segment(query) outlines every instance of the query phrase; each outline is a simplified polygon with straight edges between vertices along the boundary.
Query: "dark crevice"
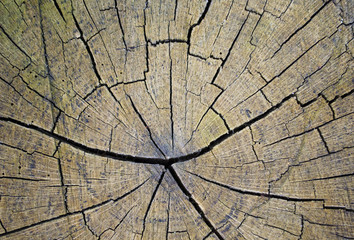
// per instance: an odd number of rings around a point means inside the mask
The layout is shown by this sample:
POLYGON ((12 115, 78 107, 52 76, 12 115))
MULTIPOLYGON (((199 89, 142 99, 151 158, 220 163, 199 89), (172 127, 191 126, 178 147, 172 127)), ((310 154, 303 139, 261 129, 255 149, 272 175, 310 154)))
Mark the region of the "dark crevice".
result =
POLYGON ((166 168, 170 171, 170 172, 172 176, 181 190, 186 196, 195 209, 200 215, 203 220, 210 229, 220 240, 224 240, 224 238, 218 231, 211 221, 208 219, 200 205, 197 202, 193 197, 192 195, 185 186, 182 181, 173 167, 171 165, 166 168))
POLYGON ((60 215, 56 217, 46 220, 35 223, 27 226, 16 229, 11 231, 7 231, 6 233, 0 234, 0 238, 1 237, 15 233, 17 233, 30 228, 33 227, 43 224, 60 219, 64 217, 68 217, 82 212, 72 212, 74 213, 63 214, 65 215, 60 215))
POLYGON ((175 2, 174 15, 174 21, 176 21, 177 12, 178 4, 178 0, 175 0, 176 4, 175 2))
POLYGON ((82 212, 84 223, 87 228, 92 234, 93 235, 97 238, 99 238, 99 237, 94 231, 87 223, 87 220, 84 212, 82 212))
POLYGON ((312 99, 309 101, 305 103, 301 103, 298 99, 298 97, 296 94, 296 100, 298 105, 299 105, 303 108, 304 108, 310 105, 318 100, 318 97, 320 96, 319 94, 316 98, 312 99))
POLYGON ((263 113, 247 122, 235 128, 230 130, 229 132, 222 135, 216 139, 212 141, 211 141, 209 145, 201 149, 190 154, 175 158, 170 158, 169 160, 171 165, 172 164, 179 162, 184 162, 200 156, 206 153, 211 151, 214 147, 227 139, 236 133, 239 132, 255 123, 256 122, 264 118, 274 111, 278 109, 287 101, 295 95, 291 94, 285 98, 279 103, 275 105, 263 113))
POLYGON ((346 211, 349 212, 354 212, 354 209, 349 209, 345 207, 339 206, 327 206, 323 205, 324 210, 325 209, 340 210, 346 211))
POLYGON ((118 74, 117 76, 115 65, 113 63, 112 59, 104 41, 101 35, 101 31, 105 30, 107 28, 103 28, 99 30, 88 8, 85 0, 83 0, 83 3, 86 10, 97 31, 96 33, 91 36, 91 37, 86 40, 87 43, 98 34, 101 40, 108 57, 109 60, 113 69, 114 74, 116 78, 118 78, 118 74))
MULTIPOLYGON (((222 90, 216 97, 212 103, 204 113, 197 124, 194 130, 193 130, 190 138, 185 145, 185 146, 191 141, 193 137, 195 132, 196 132, 199 127, 199 126, 208 112, 210 111, 208 110, 211 110, 213 106, 222 94, 223 94, 224 90, 222 90)), ((193 94, 194 93, 190 92, 191 93, 193 94)), ((198 94, 197 96, 199 96, 198 94)))
MULTIPOLYGON (((157 164, 169 167, 168 166, 179 162, 183 162, 191 160, 211 151, 216 146, 235 134, 250 126, 256 122, 266 117, 273 112, 280 108, 285 102, 294 97, 294 94, 291 94, 283 99, 281 102, 275 105, 266 111, 262 114, 239 126, 222 135, 213 141, 211 141, 209 145, 194 152, 179 157, 167 158, 156 158, 142 157, 122 154, 89 147, 70 139, 66 137, 49 131, 32 124, 28 124, 15 119, 10 118, 6 117, 0 117, 0 121, 8 122, 33 130, 40 132, 43 134, 70 145, 85 152, 95 155, 105 157, 109 157, 113 159, 138 163, 157 164)), ((289 138, 304 134, 305 133, 300 134, 285 138, 276 142, 282 141, 289 138)), ((328 122, 316 127, 318 128, 327 124, 328 122)), ((305 131, 306 133, 314 130, 312 128, 311 130, 305 131)), ((145 126, 147 126, 144 120, 143 122, 145 126)), ((136 106, 132 105, 133 109, 136 106)), ((141 116, 140 114, 141 119, 143 120, 141 116)), ((347 116, 346 115, 340 118, 347 116)), ((137 111, 138 117, 139 115, 137 111)), ((331 122, 335 120, 329 121, 331 122)), ((150 130, 149 128, 146 129, 150 130)))
POLYGON ((308 219, 305 219, 304 217, 304 221, 308 222, 310 224, 322 226, 331 227, 338 227, 338 225, 330 224, 322 223, 314 222, 308 219))
POLYGON ((178 43, 184 43, 188 44, 189 43, 185 40, 181 39, 167 39, 163 40, 159 40, 155 42, 151 42, 151 40, 147 40, 148 44, 149 42, 151 46, 156 47, 158 45, 163 44, 178 43))
POLYGON ((301 217, 301 228, 299 238, 299 240, 302 239, 303 234, 304 230, 304 218, 302 214, 301 217))
POLYGON ((315 201, 320 202, 324 202, 324 199, 303 198, 297 198, 274 194, 266 192, 261 192, 246 190, 233 187, 224 184, 213 180, 208 179, 197 174, 190 172, 186 170, 182 170, 207 182, 214 184, 220 187, 225 188, 229 190, 243 194, 255 196, 272 198, 275 199, 279 199, 288 201, 299 202, 311 202, 315 201))
POLYGON ((5 31, 1 25, 0 24, 0 28, 5 35, 16 47, 18 49, 28 58, 31 63, 32 61, 32 60, 30 56, 22 49, 18 46, 16 42, 11 38, 9 34, 5 31))
POLYGON ((211 231, 202 239, 205 240, 214 233, 211 231))
POLYGON ((170 96, 169 98, 170 110, 171 134, 172 147, 172 151, 174 151, 174 129, 173 112, 173 73, 172 69, 173 63, 171 56, 171 47, 169 43, 169 49, 170 67, 170 96))
POLYGON ((206 60, 208 59, 201 56, 197 55, 193 53, 188 53, 188 55, 199 59, 204 61, 208 61, 206 60))
POLYGON ((302 182, 315 181, 332 179, 339 178, 354 176, 354 173, 350 173, 348 174, 344 174, 333 176, 319 178, 315 178, 307 180, 300 181, 302 182))
POLYGON ((267 97, 262 90, 261 88, 260 91, 260 92, 267 102, 272 106, 273 106, 273 104, 267 97))
POLYGON ((166 156, 165 154, 160 148, 155 141, 152 136, 152 133, 150 129, 140 113, 137 109, 135 105, 132 100, 132 98, 128 95, 127 95, 135 112, 136 113, 143 124, 144 126, 147 130, 149 134, 151 140, 154 145, 157 149, 164 157, 166 160, 166 156))
POLYGON ((212 83, 210 84, 216 87, 223 92, 224 91, 226 90, 224 89, 220 86, 214 82, 215 83, 212 83))
POLYGON ((53 121, 53 126, 51 130, 53 132, 55 129, 58 120, 61 114, 62 110, 58 107, 56 105, 52 100, 52 95, 53 91, 52 87, 52 83, 54 79, 51 73, 50 65, 49 63, 47 49, 46 40, 44 32, 43 20, 41 4, 43 3, 39 0, 39 7, 38 5, 39 11, 40 22, 41 36, 43 45, 44 57, 47 74, 49 81, 50 99, 46 98, 48 97, 43 96, 37 91, 29 87, 29 84, 23 80, 23 78, 19 75, 22 81, 26 84, 28 88, 35 92, 44 99, 48 100, 52 105, 51 106, 52 115, 53 121), (54 119, 54 111, 53 107, 59 110, 58 116, 54 119))
POLYGON ((125 40, 125 35, 124 30, 122 25, 120 16, 118 7, 118 3, 117 0, 115 0, 114 3, 114 7, 116 11, 117 16, 119 25, 121 30, 122 35, 122 39, 126 52, 125 54, 127 54, 128 50, 128 47, 125 40))
POLYGON ((241 27, 236 35, 236 36, 233 41, 225 58, 222 62, 220 66, 217 70, 211 82, 213 84, 217 78, 221 70, 228 59, 230 55, 233 48, 233 47, 238 39, 247 21, 249 16, 249 13, 246 18, 242 24, 241 27))
MULTIPOLYGON (((67 194, 67 190, 68 190, 66 185, 65 184, 64 178, 62 164, 61 165, 61 160, 62 159, 58 158, 58 167, 60 178, 62 189, 62 191, 64 199, 64 206, 67 214, 68 212, 69 214, 68 201, 67 194)), ((60 144, 59 142, 58 147, 60 144)))
MULTIPOLYGON (((23 21, 26 25, 26 26, 30 26, 29 25, 24 17, 24 13, 22 9, 21 10, 22 5, 26 2, 24 1, 20 3, 20 4, 15 1, 14 2, 16 5, 20 13, 21 13, 21 17, 23 21)), ((4 3, 1 2, 8 12, 10 13, 10 12, 4 4, 4 3)))
MULTIPOLYGON (((302 136, 315 130, 313 129, 315 128, 310 128, 312 129, 309 129, 303 132, 289 136, 285 137, 271 143, 264 145, 264 147, 268 147, 274 145, 275 145, 283 141, 294 138, 301 136, 302 136)), ((326 122, 325 124, 327 124, 326 122)))
POLYGON ((336 232, 335 236, 339 237, 345 240, 349 240, 354 239, 354 237, 344 236, 337 233, 336 232))
POLYGON ((331 104, 337 100, 337 99, 342 98, 342 99, 345 98, 353 93, 354 93, 354 89, 352 89, 352 90, 340 96, 339 95, 335 96, 336 97, 327 103, 331 104))
POLYGON ((289 234, 293 236, 300 236, 298 235, 297 235, 287 230, 277 226, 267 224, 263 225, 271 228, 273 228, 278 229, 289 234))
MULTIPOLYGON (((43 134, 70 145, 78 149, 91 154, 104 157, 109 157, 113 159, 138 163, 157 164, 167 166, 180 162, 188 161, 209 152, 216 146, 230 137, 269 115, 271 113, 278 109, 287 101, 295 95, 291 94, 276 105, 275 105, 262 114, 239 126, 222 135, 213 141, 211 141, 209 145, 194 152, 178 157, 168 158, 165 154, 163 158, 156 158, 142 157, 131 155, 126 155, 90 147, 86 146, 83 144, 75 141, 66 137, 49 131, 32 124, 28 124, 15 119, 10 118, 6 117, 0 117, 0 121, 10 122, 17 125, 33 130, 37 131, 43 134)), ((146 123, 142 117, 137 110, 135 106, 131 100, 133 108, 134 109, 148 131, 151 135, 151 130, 148 128, 146 123)), ((132 99, 128 96, 130 100, 132 99)))
POLYGON ((102 82, 102 79, 98 71, 95 59, 94 60, 94 56, 89 46, 87 41, 85 40, 82 29, 81 29, 77 20, 73 12, 72 11, 72 16, 76 27, 78 30, 80 35, 79 38, 83 43, 85 47, 91 61, 92 67, 95 74, 97 78, 100 83, 102 82))
POLYGON ((65 19, 61 9, 58 4, 57 0, 55 0, 53 1, 55 6, 59 13, 64 22, 66 23, 66 19, 65 19))
POLYGON ((225 119, 222 115, 222 114, 217 112, 212 106, 211 109, 211 110, 221 118, 224 124, 228 131, 228 134, 231 130, 227 123, 225 119))
POLYGON ((56 127, 62 112, 59 108, 59 113, 57 115, 54 120, 53 126, 51 130, 52 134, 53 133, 56 127))
MULTIPOLYGON (((102 83, 104 84, 101 84, 92 89, 90 92, 86 94, 87 95, 83 97, 83 101, 84 100, 87 102, 86 100, 94 93, 98 90, 96 89, 102 88, 100 87, 105 87, 109 93, 115 101, 116 102, 118 103, 122 110, 123 108, 123 107, 120 102, 116 97, 112 91, 111 88, 113 88, 113 87, 118 85, 117 83, 116 85, 109 87, 106 83, 102 83)), ((80 117, 77 118, 80 119, 80 117)), ((82 111, 83 112, 85 109, 82 111)), ((120 122, 118 119, 117 120, 120 122)))
POLYGON ((6 234, 7 232, 7 231, 0 218, 0 225, 4 230, 6 234))
POLYGON ((331 1, 328 1, 317 10, 304 24, 293 32, 280 46, 274 53, 271 58, 272 58, 281 50, 284 45, 292 39, 292 37, 296 36, 297 33, 308 25, 317 14, 328 5, 331 1))
POLYGON ((210 7, 212 0, 208 0, 205 8, 203 12, 197 22, 197 23, 194 24, 190 26, 187 36, 187 42, 189 46, 188 48, 188 52, 190 52, 189 50, 191 42, 191 37, 193 29, 197 26, 201 24, 201 23, 204 19, 210 7))
POLYGON ((139 82, 144 82, 147 80, 145 79, 140 79, 136 80, 127 82, 121 82, 117 84, 111 86, 110 88, 112 88, 120 84, 126 85, 133 84, 139 82))
MULTIPOLYGON (((0 80, 4 82, 7 85, 12 88, 14 92, 15 92, 23 99, 29 104, 33 107, 37 109, 37 110, 41 110, 39 108, 34 105, 33 104, 33 103, 26 99, 24 95, 23 97, 23 93, 22 95, 12 84, 12 82, 8 82, 0 76, 0 80)), ((19 75, 17 76, 20 78, 22 78, 19 75)))
MULTIPOLYGON (((62 111, 52 100, 38 92, 38 91, 31 87, 30 86, 23 78, 21 75, 17 75, 21 81, 25 84, 27 88, 35 93, 42 98, 51 103, 53 107, 60 111, 62 111)), ((51 81, 53 81, 53 77, 49 74, 48 75, 49 81, 50 93, 52 93, 52 86, 51 81)), ((44 60, 46 61, 47 69, 47 71, 50 72, 48 60, 44 60)))
MULTIPOLYGON (((213 43, 211 44, 214 48, 216 42, 219 38, 221 32, 224 26, 223 25, 222 23, 219 28, 218 32, 215 38, 213 43)), ((224 20, 223 21, 223 22, 227 22, 232 8, 234 4, 234 0, 232 0, 232 1, 229 7, 228 11, 224 20)), ((223 59, 221 57, 217 59, 219 59, 219 60, 223 61, 223 59)), ((214 57, 212 54, 211 56, 214 58, 214 57)), ((221 55, 223 54, 220 51, 221 55)))
POLYGON ((66 217, 72 216, 77 214, 81 214, 86 211, 94 209, 102 206, 110 202, 116 202, 124 198, 138 189, 146 183, 150 178, 148 178, 142 183, 128 192, 117 198, 112 200, 112 199, 107 200, 100 203, 83 209, 79 211, 71 212, 49 219, 38 222, 27 226, 16 229, 11 231, 7 231, 6 233, 0 234, 0 237, 2 237, 10 234, 17 233, 30 228, 33 227, 63 218, 68 218, 66 217))
MULTIPOLYGON (((314 131, 315 129, 319 129, 318 130, 322 127, 333 122, 337 120, 345 117, 352 114, 353 113, 349 113, 347 114, 342 116, 335 119, 329 120, 329 121, 319 125, 314 128, 311 128, 307 130, 300 133, 285 137, 274 142, 268 144, 263 147, 268 147, 276 144, 285 140, 293 138, 300 136, 301 136, 310 132, 314 131)), ((333 153, 328 150, 328 146, 327 145, 327 149, 329 153, 333 153)), ((326 145, 326 142, 324 141, 324 145, 326 145)), ((323 140, 325 139, 321 139, 323 140)), ((321 134, 320 135, 321 137, 321 134)))
POLYGON ((328 153, 330 153, 330 151, 326 141, 325 140, 325 139, 322 134, 319 128, 317 128, 318 132, 325 147, 328 153))
POLYGON ((149 178, 148 177, 145 181, 138 185, 134 188, 131 190, 127 192, 121 196, 117 198, 112 200, 114 202, 116 202, 124 198, 130 194, 131 194, 141 187, 148 181, 151 179, 149 178))
MULTIPOLYGON (((114 68, 114 72, 117 78, 117 75, 115 71, 115 68, 109 54, 104 42, 102 38, 100 33, 105 30, 107 29, 105 28, 103 28, 98 30, 98 29, 96 26, 97 32, 95 33, 87 39, 87 42, 90 42, 95 36, 99 35, 102 41, 102 43, 104 46, 106 51, 111 63, 113 68, 114 68)), ((93 22, 95 25, 95 26, 97 25, 93 22)))
POLYGON ((170 197, 171 199, 170 194, 169 192, 168 202, 167 215, 166 233, 166 240, 168 240, 169 229, 170 219, 170 197))
POLYGON ((37 126, 18 121, 19 120, 4 117, 0 117, 0 121, 9 122, 29 129, 37 131, 43 134, 53 138, 85 152, 95 155, 103 157, 109 157, 113 159, 124 161, 128 161, 137 163, 158 164, 162 165, 166 165, 167 163, 166 159, 141 157, 130 155, 126 155, 94 148, 88 147, 78 142, 76 142, 63 136, 49 131, 41 128, 37 126))
POLYGON ((47 157, 51 157, 55 158, 54 155, 50 155, 34 150, 33 152, 29 152, 25 150, 18 147, 14 146, 1 142, 0 141, 0 146, 2 145, 7 147, 21 151, 31 156, 32 155, 36 153, 47 157))
POLYGON ((326 38, 328 37, 324 37, 320 39, 312 45, 299 56, 292 62, 286 67, 278 74, 271 78, 273 79, 269 80, 266 80, 267 82, 268 83, 261 88, 262 89, 272 82, 275 79, 279 77, 283 74, 290 68, 299 60, 313 48, 320 42, 326 38))
POLYGON ((145 231, 145 227, 147 216, 149 212, 154 200, 158 190, 161 184, 163 179, 166 172, 167 171, 164 171, 162 172, 157 184, 156 188, 155 188, 153 193, 152 194, 150 201, 146 210, 143 220, 143 224, 142 237, 142 239, 145 231))
POLYGON ((128 215, 134 207, 135 207, 137 206, 132 206, 128 211, 119 222, 115 227, 114 229, 110 228, 109 228, 104 231, 98 236, 98 240, 100 240, 102 235, 107 231, 110 230, 114 232, 115 232, 117 228, 118 228, 128 215))
MULTIPOLYGON (((241 27, 236 35, 235 39, 234 39, 228 52, 225 58, 222 62, 220 66, 218 68, 211 82, 212 85, 219 86, 214 83, 220 72, 220 71, 224 65, 231 53, 233 47, 240 35, 248 19, 249 15, 250 14, 248 14, 241 27)), ((213 106, 219 98, 224 92, 225 90, 219 87, 222 90, 214 100, 207 110, 206 110, 198 123, 196 128, 193 131, 191 137, 187 142, 185 145, 187 145, 192 139, 194 134, 198 128, 203 119, 209 110, 212 109, 213 106)), ((188 49, 188 54, 202 59, 205 60, 204 58, 194 55, 191 54, 188 49)), ((226 121, 222 118, 224 120, 225 126, 227 126, 226 121)), ((231 131, 228 128, 229 132, 231 131)))
POLYGON ((4 176, 0 176, 0 179, 10 179, 17 180, 30 181, 35 182, 46 181, 48 180, 42 179, 37 179, 39 178, 35 179, 29 178, 20 177, 4 176))

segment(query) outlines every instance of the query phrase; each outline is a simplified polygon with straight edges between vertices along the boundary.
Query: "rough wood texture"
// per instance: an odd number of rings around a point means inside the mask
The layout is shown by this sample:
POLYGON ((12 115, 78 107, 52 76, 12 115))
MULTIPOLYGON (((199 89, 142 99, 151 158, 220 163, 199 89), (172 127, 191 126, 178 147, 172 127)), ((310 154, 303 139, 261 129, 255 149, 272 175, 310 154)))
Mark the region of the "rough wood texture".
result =
POLYGON ((0 239, 288 239, 354 239, 354 194, 353 121, 354 101, 353 57, 354 49, 353 32, 354 8, 352 0, 172 0, 161 1, 149 0, 37 0, 3 0, 0 4, 0 239))

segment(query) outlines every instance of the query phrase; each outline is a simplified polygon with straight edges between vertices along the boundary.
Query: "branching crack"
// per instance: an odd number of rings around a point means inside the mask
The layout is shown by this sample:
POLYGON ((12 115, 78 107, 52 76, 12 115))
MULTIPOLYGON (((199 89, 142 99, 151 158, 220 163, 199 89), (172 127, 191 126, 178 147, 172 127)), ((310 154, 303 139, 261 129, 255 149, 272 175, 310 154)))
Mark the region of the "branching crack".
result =
POLYGON ((6 234, 7 232, 7 231, 0 218, 0 225, 4 230, 6 234))
POLYGON ((79 38, 83 43, 86 49, 88 54, 91 61, 92 67, 97 78, 100 84, 102 81, 102 79, 98 71, 95 59, 94 60, 94 56, 89 46, 87 41, 85 40, 82 29, 81 29, 79 24, 73 12, 72 11, 72 16, 74 20, 75 25, 78 30, 80 35, 79 38))
POLYGON ((82 212, 84 223, 85 225, 92 234, 93 235, 97 238, 99 238, 99 237, 94 231, 87 223, 87 220, 84 212, 82 212))

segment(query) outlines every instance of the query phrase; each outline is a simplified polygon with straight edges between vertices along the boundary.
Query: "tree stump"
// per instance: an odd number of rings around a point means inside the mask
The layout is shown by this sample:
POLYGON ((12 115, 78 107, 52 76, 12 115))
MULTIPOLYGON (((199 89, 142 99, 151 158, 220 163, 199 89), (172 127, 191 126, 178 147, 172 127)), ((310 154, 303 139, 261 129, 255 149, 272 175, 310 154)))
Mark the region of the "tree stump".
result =
POLYGON ((353 70, 353 0, 245 0, 151 1, 38 0, 3 0, 0 5, 0 184, 0 239, 283 239, 354 239, 354 229, 353 92, 354 87, 353 70))

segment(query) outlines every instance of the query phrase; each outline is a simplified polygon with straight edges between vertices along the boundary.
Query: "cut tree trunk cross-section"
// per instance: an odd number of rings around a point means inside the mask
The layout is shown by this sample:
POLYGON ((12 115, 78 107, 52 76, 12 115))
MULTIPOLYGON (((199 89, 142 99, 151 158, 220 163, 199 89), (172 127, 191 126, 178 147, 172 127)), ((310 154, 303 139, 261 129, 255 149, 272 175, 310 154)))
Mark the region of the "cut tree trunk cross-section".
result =
POLYGON ((353 41, 354 4, 353 0, 176 0, 172 1, 138 0, 5 0, 0 3, 0 239, 164 239, 168 240, 201 239, 354 239, 354 149, 353 41))

